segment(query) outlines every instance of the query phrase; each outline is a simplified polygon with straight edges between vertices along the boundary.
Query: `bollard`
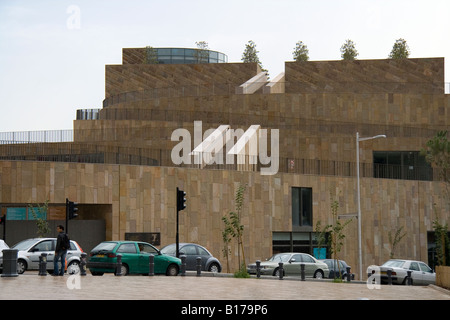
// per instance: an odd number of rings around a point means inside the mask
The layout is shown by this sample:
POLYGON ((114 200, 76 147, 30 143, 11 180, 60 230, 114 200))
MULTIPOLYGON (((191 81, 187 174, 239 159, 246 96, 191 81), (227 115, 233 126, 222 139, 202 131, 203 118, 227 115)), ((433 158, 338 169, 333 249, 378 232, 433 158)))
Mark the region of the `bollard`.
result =
POLYGON ((116 270, 115 275, 118 276, 122 276, 122 255, 120 254, 117 255, 116 270))
POLYGON ((279 262, 279 270, 278 268, 279 276, 279 280, 282 280, 283 278, 284 269, 283 268, 283 262, 279 262))
POLYGON ((261 262, 262 261, 258 260, 256 262, 256 272, 257 278, 260 278, 261 272, 260 268, 261 264, 261 262))
POLYGON ((305 281, 305 264, 301 263, 303 264, 300 264, 301 272, 301 281, 305 281))
POLYGON ((80 276, 86 276, 86 264, 87 254, 83 252, 81 255, 80 260, 80 276))
POLYGON ((202 261, 201 257, 197 257, 196 260, 196 264, 197 276, 200 276, 201 274, 201 259, 202 261))
POLYGON ((154 256, 155 255, 151 254, 149 256, 149 274, 147 275, 151 276, 154 276, 154 256))
POLYGON ((388 269, 387 272, 388 281, 388 285, 392 285, 392 269, 388 269))
POLYGON ((181 270, 180 272, 181 276, 185 276, 186 274, 186 255, 182 255, 181 257, 180 255, 181 263, 181 270))
POLYGON ((16 249, 4 249, 3 252, 3 272, 1 276, 2 277, 16 277, 18 276, 17 269, 17 258, 18 250, 16 249))
POLYGON ((39 257, 39 271, 38 275, 41 276, 47 276, 47 270, 46 272, 47 266, 47 253, 41 253, 41 255, 39 257))
POLYGON ((411 274, 412 276, 412 272, 413 271, 409 270, 407 272, 407 285, 410 286, 412 285, 412 278, 411 274))
POLYGON ((351 267, 347 266, 346 268, 347 276, 347 282, 351 282, 351 267))

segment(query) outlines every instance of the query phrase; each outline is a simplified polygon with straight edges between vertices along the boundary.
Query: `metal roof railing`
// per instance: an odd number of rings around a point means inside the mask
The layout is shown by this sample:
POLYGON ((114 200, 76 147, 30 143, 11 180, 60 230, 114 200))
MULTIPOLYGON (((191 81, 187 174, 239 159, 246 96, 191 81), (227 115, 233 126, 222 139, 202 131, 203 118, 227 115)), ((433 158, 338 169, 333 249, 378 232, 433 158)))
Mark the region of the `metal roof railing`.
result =
POLYGON ((73 142, 73 136, 74 138, 73 130, 69 129, 62 130, 50 130, 30 131, 8 132, 0 132, 0 144, 23 144, 34 143, 57 142, 73 142))

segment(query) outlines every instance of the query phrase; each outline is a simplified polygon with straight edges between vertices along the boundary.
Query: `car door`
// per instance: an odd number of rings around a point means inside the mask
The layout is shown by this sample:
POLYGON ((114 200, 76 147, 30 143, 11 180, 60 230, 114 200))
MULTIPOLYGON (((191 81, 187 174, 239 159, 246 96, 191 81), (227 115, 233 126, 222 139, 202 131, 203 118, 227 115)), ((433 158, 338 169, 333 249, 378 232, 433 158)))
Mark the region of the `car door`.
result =
POLYGON ((209 258, 211 257, 207 251, 201 247, 197 246, 196 245, 197 253, 197 257, 201 257, 202 261, 201 259, 202 270, 208 271, 206 269, 206 264, 209 258))
POLYGON ((304 265, 305 263, 305 276, 308 277, 313 277, 316 269, 315 261, 308 255, 306 254, 301 254, 301 260, 304 265))
POLYGON ((149 244, 145 243, 138 243, 139 252, 139 256, 138 260, 140 273, 145 274, 149 272, 149 257, 151 253, 154 257, 154 273, 159 274, 166 272, 167 264, 165 261, 164 256, 160 255, 156 248, 155 248, 149 244))
MULTIPOLYGON (((139 257, 137 251, 136 244, 134 243, 121 243, 116 252, 117 255, 120 254, 122 255, 122 264, 124 264, 128 265, 128 271, 130 274, 133 273, 139 273, 139 257)), ((147 271, 148 273, 148 268, 147 271)))
POLYGON ((302 263, 302 259, 301 254, 293 254, 290 258, 288 262, 284 263, 284 265, 283 266, 285 275, 300 275, 301 271, 300 263, 301 264, 302 263))
POLYGON ((47 239, 39 242, 33 246, 29 249, 27 255, 30 261, 30 265, 28 265, 28 270, 35 270, 39 269, 39 258, 43 252, 47 254, 47 269, 53 270, 54 253, 56 240, 47 239))
POLYGON ((436 276, 436 275, 430 267, 424 263, 420 262, 419 261, 419 266, 421 270, 422 274, 422 284, 426 285, 431 284, 435 284, 436 276))
POLYGON ((196 248, 196 246, 188 244, 190 245, 188 245, 183 246, 180 250, 180 256, 184 254, 186 257, 186 270, 196 270, 196 259, 198 255, 196 248))
POLYGON ((421 285, 423 282, 423 278, 422 273, 419 267, 419 265, 418 263, 413 261, 413 262, 410 263, 409 269, 411 272, 412 270, 411 275, 413 282, 413 284, 417 285, 421 285))

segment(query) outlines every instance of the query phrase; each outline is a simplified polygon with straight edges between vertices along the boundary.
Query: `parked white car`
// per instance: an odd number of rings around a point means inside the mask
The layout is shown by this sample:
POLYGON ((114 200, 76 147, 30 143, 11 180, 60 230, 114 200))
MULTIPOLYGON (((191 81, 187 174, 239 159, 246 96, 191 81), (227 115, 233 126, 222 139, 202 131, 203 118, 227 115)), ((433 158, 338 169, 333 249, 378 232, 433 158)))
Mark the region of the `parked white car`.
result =
POLYGON ((3 249, 9 249, 9 247, 4 240, 0 239, 0 253, 1 253, 3 249))
MULTIPOLYGON (((56 238, 33 238, 31 239, 27 239, 20 242, 11 247, 11 249, 18 249, 17 273, 21 274, 28 270, 39 270, 39 258, 43 252, 47 254, 47 271, 52 273, 54 266, 54 255, 56 244, 56 238)), ((70 240, 70 249, 67 251, 66 260, 67 273, 72 274, 79 272, 80 258, 83 251, 76 241, 70 240)), ((0 253, 0 268, 3 269, 3 253, 0 253)))
POLYGON ((387 270, 390 269, 392 270, 391 278, 393 284, 407 284, 407 271, 411 271, 412 285, 422 285, 435 284, 436 275, 432 269, 425 263, 421 261, 396 259, 393 259, 386 262, 380 266, 369 266, 367 270, 368 275, 380 276, 381 283, 387 283, 388 279, 387 270))

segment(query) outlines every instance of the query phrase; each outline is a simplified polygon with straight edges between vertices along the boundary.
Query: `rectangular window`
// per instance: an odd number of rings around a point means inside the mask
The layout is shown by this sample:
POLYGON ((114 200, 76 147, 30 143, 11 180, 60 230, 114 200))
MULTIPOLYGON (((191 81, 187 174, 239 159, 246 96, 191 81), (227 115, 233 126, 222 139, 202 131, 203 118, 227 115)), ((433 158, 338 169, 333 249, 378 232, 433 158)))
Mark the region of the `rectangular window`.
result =
POLYGON ((210 51, 209 54, 210 59, 216 59, 217 61, 218 57, 218 52, 210 51))
POLYGON ((158 48, 156 49, 157 51, 158 56, 165 55, 171 55, 171 49, 169 48, 158 48))
POLYGON ((315 257, 324 259, 328 257, 329 253, 329 249, 327 246, 328 242, 322 243, 319 249, 317 239, 318 237, 316 233, 311 231, 312 232, 273 232, 272 237, 272 252, 273 254, 285 252, 298 252, 311 254, 315 257))
POLYGON ((312 227, 312 188, 292 187, 292 227, 312 227))
POLYGON ((378 151, 373 152, 374 176, 376 178, 402 179, 407 180, 415 180, 432 181, 433 177, 433 172, 430 164, 426 162, 425 157, 421 155, 418 151, 401 151, 397 152, 393 151, 378 151))
POLYGON ((171 55, 174 56, 174 55, 177 56, 184 56, 184 51, 186 51, 182 48, 172 48, 171 51, 171 55))

